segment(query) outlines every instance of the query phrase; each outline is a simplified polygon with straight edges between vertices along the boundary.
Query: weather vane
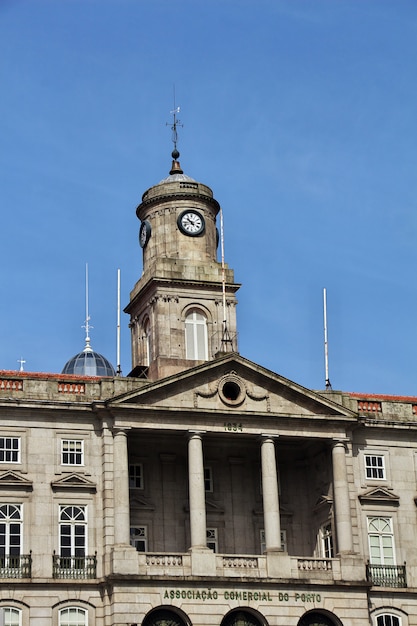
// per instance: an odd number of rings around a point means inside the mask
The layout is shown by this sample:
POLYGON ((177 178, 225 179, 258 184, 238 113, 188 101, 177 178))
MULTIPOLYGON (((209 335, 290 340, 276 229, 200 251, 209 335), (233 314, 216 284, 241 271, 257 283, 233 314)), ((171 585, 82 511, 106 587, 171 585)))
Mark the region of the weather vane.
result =
POLYGON ((167 126, 171 125, 172 135, 172 140, 174 144, 174 149, 172 153, 172 157, 175 161, 179 158, 180 154, 177 149, 178 135, 177 131, 177 127, 183 127, 183 125, 177 117, 177 115, 180 111, 180 107, 176 106, 175 99, 175 85, 174 87, 174 109, 170 112, 173 117, 173 124, 166 123, 167 126))
POLYGON ((85 279, 86 305, 86 316, 85 323, 82 327, 86 332, 85 342, 86 344, 86 348, 90 348, 90 337, 89 335, 90 329, 93 329, 93 327, 90 323, 89 307, 88 274, 88 263, 86 263, 85 279))

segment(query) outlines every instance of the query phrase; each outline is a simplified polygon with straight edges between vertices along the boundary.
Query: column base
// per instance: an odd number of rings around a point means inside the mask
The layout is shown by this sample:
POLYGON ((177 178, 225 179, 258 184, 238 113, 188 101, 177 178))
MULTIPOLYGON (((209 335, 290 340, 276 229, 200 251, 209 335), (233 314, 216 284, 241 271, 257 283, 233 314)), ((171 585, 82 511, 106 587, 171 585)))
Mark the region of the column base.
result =
POLYGON ((191 574, 198 576, 216 576, 216 556, 213 551, 206 547, 194 547, 189 550, 191 558, 191 574))
POLYGON ((287 552, 283 552, 282 550, 275 549, 277 550, 267 550, 265 554, 266 558, 267 570, 267 576, 275 578, 291 578, 291 560, 287 552))
POLYGON ((111 566, 112 574, 131 575, 139 574, 139 564, 138 551, 133 547, 125 544, 121 544, 113 547, 111 555, 111 566))
POLYGON ((342 580, 357 581, 364 581, 366 578, 366 572, 363 558, 359 555, 352 553, 342 552, 338 555, 340 560, 341 574, 342 580))

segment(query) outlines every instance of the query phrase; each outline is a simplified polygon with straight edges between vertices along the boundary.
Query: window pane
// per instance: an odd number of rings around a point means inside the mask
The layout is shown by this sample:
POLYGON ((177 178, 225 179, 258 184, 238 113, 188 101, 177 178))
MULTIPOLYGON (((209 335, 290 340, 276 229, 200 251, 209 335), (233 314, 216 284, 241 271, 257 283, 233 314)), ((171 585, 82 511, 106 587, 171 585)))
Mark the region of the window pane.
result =
POLYGON ((3 611, 4 626, 19 626, 20 624, 20 611, 17 609, 6 607, 2 608, 0 611, 3 611))
POLYGON ((83 609, 75 607, 70 608, 61 610, 60 613, 59 626, 87 626, 87 612, 83 609))

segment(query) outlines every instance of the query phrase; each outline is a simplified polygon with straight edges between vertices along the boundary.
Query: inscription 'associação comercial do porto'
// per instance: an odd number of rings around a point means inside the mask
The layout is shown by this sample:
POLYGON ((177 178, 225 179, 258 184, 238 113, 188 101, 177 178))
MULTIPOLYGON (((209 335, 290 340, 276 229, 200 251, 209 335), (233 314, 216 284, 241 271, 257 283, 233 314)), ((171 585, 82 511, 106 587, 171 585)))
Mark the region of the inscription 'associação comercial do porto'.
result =
POLYGON ((280 592, 258 591, 249 591, 231 590, 219 591, 211 589, 172 589, 164 591, 164 599, 168 599, 172 600, 177 599, 188 600, 215 601, 219 599, 230 600, 236 600, 248 602, 252 601, 259 602, 288 602, 292 600, 296 602, 309 603, 321 602, 322 598, 321 594, 317 593, 280 592))

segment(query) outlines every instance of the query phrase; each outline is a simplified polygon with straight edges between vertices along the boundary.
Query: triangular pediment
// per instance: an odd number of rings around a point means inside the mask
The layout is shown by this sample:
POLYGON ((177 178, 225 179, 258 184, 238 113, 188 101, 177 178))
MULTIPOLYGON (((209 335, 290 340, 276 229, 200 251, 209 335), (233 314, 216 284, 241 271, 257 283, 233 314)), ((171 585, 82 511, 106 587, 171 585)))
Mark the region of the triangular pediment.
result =
POLYGON ((83 490, 92 492, 96 492, 97 488, 95 483, 89 480, 85 476, 78 474, 74 473, 57 480, 50 483, 54 491, 61 490, 83 490))
MULTIPOLYGON (((220 506, 219 504, 208 498, 205 499, 206 508, 206 512, 207 514, 211 514, 224 515, 225 511, 224 512, 224 507, 220 506)), ((184 512, 189 513, 190 511, 188 503, 184 506, 184 512)))
POLYGON ((264 368, 236 354, 231 354, 163 379, 145 385, 109 401, 108 406, 114 411, 140 407, 144 408, 171 411, 179 410, 184 414, 188 412, 226 412, 233 420, 233 413, 237 416, 256 414, 290 418, 332 418, 336 420, 357 421, 357 416, 353 411, 332 401, 328 396, 310 390, 264 368))
POLYGON ((396 506, 399 504, 399 496, 395 494, 387 489, 383 487, 375 487, 364 492, 358 496, 361 503, 377 503, 390 504, 396 506))
POLYGON ((152 504, 145 498, 141 496, 137 495, 131 495, 130 498, 130 504, 133 509, 139 509, 143 511, 143 510, 154 511, 156 507, 152 504))
POLYGON ((0 474, 0 490, 10 488, 21 490, 32 491, 33 489, 33 482, 23 477, 19 474, 12 471, 7 471, 0 474))

